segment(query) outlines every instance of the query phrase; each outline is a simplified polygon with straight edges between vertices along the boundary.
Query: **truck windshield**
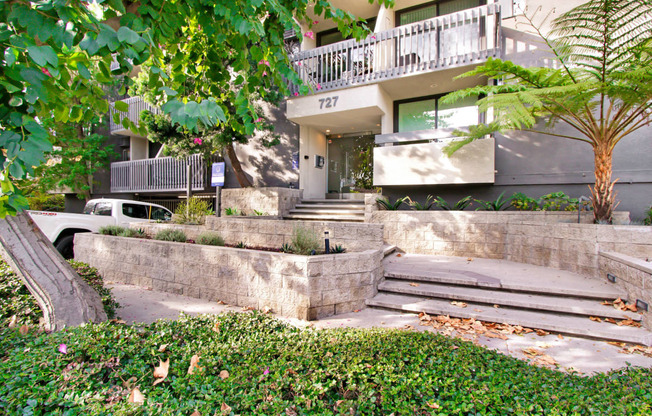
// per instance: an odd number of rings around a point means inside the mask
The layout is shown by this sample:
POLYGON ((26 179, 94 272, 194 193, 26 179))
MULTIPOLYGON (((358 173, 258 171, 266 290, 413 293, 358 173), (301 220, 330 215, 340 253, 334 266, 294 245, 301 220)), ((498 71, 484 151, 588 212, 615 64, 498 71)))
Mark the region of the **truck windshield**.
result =
POLYGON ((90 214, 92 213, 94 208, 95 208, 96 203, 87 203, 82 212, 84 214, 90 214))

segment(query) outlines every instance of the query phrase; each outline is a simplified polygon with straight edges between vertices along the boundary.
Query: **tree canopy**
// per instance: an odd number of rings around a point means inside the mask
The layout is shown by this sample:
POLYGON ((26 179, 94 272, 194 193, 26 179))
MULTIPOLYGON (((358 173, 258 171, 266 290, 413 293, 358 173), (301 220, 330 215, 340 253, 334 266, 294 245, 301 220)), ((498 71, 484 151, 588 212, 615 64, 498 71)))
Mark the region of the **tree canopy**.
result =
MULTIPOLYGON (((0 2, 0 43, 2 64, 0 68, 0 158, 3 168, 0 178, 0 217, 27 209, 27 202, 16 185, 16 181, 34 173, 34 167, 43 163, 45 153, 51 151, 50 131, 43 126, 42 120, 51 119, 57 122, 90 122, 96 111, 108 112, 107 92, 102 86, 111 84, 117 76, 130 73, 134 66, 147 63, 150 67, 148 85, 151 90, 167 98, 162 108, 171 121, 195 132, 200 124, 207 127, 226 126, 241 134, 250 135, 255 130, 257 117, 252 97, 257 94, 263 96, 275 86, 287 94, 286 81, 302 84, 293 69, 283 42, 285 30, 294 30, 301 40, 303 36, 299 22, 312 24, 312 15, 334 20, 343 34, 361 38, 366 28, 353 24, 358 19, 350 13, 334 8, 325 0, 230 1, 226 0, 144 0, 136 2, 125 0, 99 0, 95 3, 54 0, 0 2), (189 91, 184 83, 188 76, 208 82, 211 88, 189 91), (232 103, 238 117, 231 117, 225 103, 232 103), (169 76, 162 68, 171 67, 169 76), (239 88, 229 88, 234 82, 239 88)), ((302 85, 301 94, 309 93, 309 86, 302 85)), ((125 126, 136 128, 129 120, 123 120, 125 126)), ((378 0, 389 5, 392 0, 378 0)))

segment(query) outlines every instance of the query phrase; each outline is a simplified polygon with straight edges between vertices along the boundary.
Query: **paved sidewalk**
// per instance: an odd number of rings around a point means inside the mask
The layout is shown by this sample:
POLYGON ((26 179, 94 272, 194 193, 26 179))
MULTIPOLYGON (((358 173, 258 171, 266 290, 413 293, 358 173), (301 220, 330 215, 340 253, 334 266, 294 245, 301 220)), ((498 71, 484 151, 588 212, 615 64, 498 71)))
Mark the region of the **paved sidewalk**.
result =
MULTIPOLYGON (((476 342, 481 345, 521 359, 527 358, 523 351, 528 348, 535 348, 556 360, 562 370, 573 369, 582 373, 604 372, 626 366, 629 362, 632 366, 652 367, 652 358, 639 354, 623 354, 619 348, 605 342, 564 336, 560 338, 555 334, 540 336, 532 334, 509 335, 507 340, 478 336, 476 342)), ((159 319, 176 319, 181 312, 193 315, 206 313, 215 314, 231 311, 243 311, 237 306, 221 305, 214 302, 140 288, 141 287, 109 283, 115 297, 122 306, 118 311, 118 315, 127 322, 141 322, 150 323, 159 319)), ((339 328, 343 327, 366 328, 374 327, 403 328, 409 325, 410 330, 423 331, 435 331, 430 327, 420 326, 418 317, 413 314, 405 314, 389 311, 366 309, 359 312, 340 315, 308 323, 304 321, 277 316, 293 325, 304 327, 309 325, 319 328, 339 328)))

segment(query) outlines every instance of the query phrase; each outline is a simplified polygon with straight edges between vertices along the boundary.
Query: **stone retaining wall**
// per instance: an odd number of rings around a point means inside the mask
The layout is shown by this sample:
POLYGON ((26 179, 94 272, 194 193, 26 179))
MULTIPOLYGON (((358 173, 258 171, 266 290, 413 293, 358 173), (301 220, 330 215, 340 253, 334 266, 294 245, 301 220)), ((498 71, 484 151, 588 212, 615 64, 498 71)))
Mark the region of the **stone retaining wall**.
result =
POLYGON ((261 212, 267 215, 281 218, 289 213, 289 210, 294 208, 300 201, 303 194, 303 190, 277 187, 259 188, 250 187, 252 188, 230 188, 221 190, 221 215, 224 216, 226 208, 236 208, 238 211, 247 215, 255 215, 254 210, 261 212))
POLYGON ((598 255, 600 251, 617 251, 639 258, 652 257, 652 227, 585 224, 577 224, 577 212, 483 212, 447 211, 377 211, 371 213, 372 222, 384 224, 384 240, 409 253, 502 259, 561 269, 592 277, 599 276, 598 255))
POLYGON ((167 228, 182 229, 190 239, 195 240, 200 233, 206 230, 215 231, 222 236, 227 244, 235 244, 242 242, 250 246, 269 247, 273 248, 280 247, 285 243, 290 244, 295 227, 302 227, 315 231, 321 239, 324 235, 324 231, 329 231, 330 242, 331 246, 340 245, 346 248, 348 252, 356 252, 368 250, 380 250, 383 246, 383 226, 378 224, 308 221, 288 221, 273 219, 255 218, 228 217, 207 217, 205 226, 188 226, 174 224, 140 223, 134 223, 131 227, 143 229, 150 236, 155 235, 157 231, 167 228))
POLYGON ((86 233, 75 234, 75 259, 89 264, 97 268, 107 281, 136 285, 162 291, 215 301, 223 301, 229 304, 260 309, 270 307, 273 312, 286 316, 310 320, 364 308, 366 299, 376 295, 378 281, 383 277, 382 251, 376 250, 332 255, 306 256, 241 249, 108 236, 86 233))
MULTIPOLYGON (((607 273, 614 275, 616 278, 616 284, 627 292, 628 296, 628 302, 632 303, 639 299, 647 303, 651 309, 652 307, 652 257, 649 261, 614 252, 600 252, 599 257, 599 266, 601 278, 607 279, 607 273)), ((652 330, 652 310, 649 310, 642 315, 642 323, 644 327, 652 330)))

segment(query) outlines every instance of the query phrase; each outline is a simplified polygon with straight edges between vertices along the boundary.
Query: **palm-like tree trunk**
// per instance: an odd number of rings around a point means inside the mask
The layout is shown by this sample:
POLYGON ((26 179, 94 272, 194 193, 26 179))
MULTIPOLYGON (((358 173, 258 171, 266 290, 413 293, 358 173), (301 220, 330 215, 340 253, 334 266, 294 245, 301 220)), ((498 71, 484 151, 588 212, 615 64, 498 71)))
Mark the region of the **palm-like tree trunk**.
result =
POLYGON ((616 181, 612 181, 612 147, 606 144, 600 144, 594 146, 595 182, 593 189, 590 187, 592 195, 592 203, 596 222, 601 221, 611 222, 613 212, 616 206, 615 199, 614 185, 616 181))
POLYGON ((252 186, 252 184, 246 176, 243 170, 236 153, 234 148, 234 144, 230 142, 230 144, 226 146, 227 156, 230 161, 238 182, 241 187, 243 188, 252 186))

